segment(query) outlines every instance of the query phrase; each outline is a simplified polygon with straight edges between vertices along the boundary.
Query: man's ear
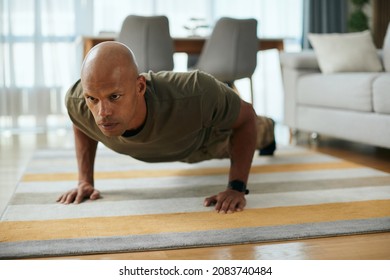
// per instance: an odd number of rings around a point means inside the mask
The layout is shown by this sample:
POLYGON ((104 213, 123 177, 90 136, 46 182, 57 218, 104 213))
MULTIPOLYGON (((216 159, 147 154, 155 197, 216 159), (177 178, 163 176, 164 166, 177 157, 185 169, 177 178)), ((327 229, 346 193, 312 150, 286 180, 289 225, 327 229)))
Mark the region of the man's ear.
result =
POLYGON ((144 76, 140 75, 139 77, 138 75, 137 82, 137 93, 143 96, 145 94, 146 88, 146 80, 144 76))

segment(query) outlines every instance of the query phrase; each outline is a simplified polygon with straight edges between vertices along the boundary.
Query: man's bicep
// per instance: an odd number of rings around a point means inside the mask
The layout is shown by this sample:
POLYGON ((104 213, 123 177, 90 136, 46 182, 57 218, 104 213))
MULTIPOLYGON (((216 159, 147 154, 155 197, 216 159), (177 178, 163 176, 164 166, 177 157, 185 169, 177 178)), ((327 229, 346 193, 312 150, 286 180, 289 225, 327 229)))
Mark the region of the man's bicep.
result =
POLYGON ((238 116, 236 120, 233 124, 232 128, 235 129, 240 127, 246 124, 250 123, 254 123, 256 115, 252 105, 242 100, 241 100, 240 104, 240 108, 238 116))

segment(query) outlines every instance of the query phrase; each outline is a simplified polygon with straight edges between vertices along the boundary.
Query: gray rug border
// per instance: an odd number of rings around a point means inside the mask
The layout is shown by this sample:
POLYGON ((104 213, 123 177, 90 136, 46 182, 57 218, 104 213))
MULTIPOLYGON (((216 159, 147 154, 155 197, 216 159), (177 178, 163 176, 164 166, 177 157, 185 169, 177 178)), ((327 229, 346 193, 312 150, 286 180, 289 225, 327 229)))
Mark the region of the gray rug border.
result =
POLYGON ((383 218, 352 220, 318 223, 310 223, 290 225, 217 230, 190 232, 170 233, 109 237, 87 238, 63 239, 43 241, 6 242, 0 243, 0 259, 36 258, 96 254, 130 252, 148 251, 204 247, 245 244, 252 243, 277 241, 296 240, 324 237, 373 233, 384 232, 390 232, 390 217, 383 218))

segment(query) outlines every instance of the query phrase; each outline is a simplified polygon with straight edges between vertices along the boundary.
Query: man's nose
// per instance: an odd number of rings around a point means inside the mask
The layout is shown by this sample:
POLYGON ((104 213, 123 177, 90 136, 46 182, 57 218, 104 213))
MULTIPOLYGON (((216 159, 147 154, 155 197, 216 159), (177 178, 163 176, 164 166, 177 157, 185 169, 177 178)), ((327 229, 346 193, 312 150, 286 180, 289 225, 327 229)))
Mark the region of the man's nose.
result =
POLYGON ((100 105, 98 109, 98 112, 99 116, 104 117, 110 116, 112 113, 111 104, 110 106, 109 102, 102 101, 99 105, 100 105))

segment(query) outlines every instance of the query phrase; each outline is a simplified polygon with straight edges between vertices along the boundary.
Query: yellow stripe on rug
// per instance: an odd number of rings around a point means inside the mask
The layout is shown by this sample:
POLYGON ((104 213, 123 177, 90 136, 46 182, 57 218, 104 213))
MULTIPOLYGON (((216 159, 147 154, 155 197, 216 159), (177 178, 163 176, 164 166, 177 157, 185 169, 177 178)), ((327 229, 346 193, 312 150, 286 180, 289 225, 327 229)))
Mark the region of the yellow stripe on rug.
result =
POLYGON ((114 236, 139 235, 176 232, 185 232, 228 229, 251 227, 277 226, 310 223, 315 223, 376 218, 390 216, 390 200, 375 200, 371 201, 340 203, 333 203, 318 205, 267 208, 263 209, 248 209, 242 212, 229 215, 223 215, 211 212, 201 212, 127 216, 105 217, 72 219, 56 220, 4 222, 0 223, 0 242, 7 242, 75 238, 114 236))
MULTIPOLYGON (((229 167, 211 167, 209 168, 183 169, 161 170, 136 170, 99 172, 95 172, 95 179, 119 179, 140 178, 147 177, 151 178, 158 177, 181 176, 197 176, 201 175, 206 176, 211 175, 228 174, 229 167)), ((341 161, 336 162, 312 163, 275 164, 277 165, 260 165, 252 166, 251 170, 251 174, 283 172, 310 171, 319 170, 339 169, 356 168, 361 168, 362 166, 351 162, 341 161)), ((78 176, 76 173, 54 173, 46 174, 48 173, 30 174, 32 173, 23 175, 22 181, 28 182, 39 181, 64 181, 77 180, 78 176)))

